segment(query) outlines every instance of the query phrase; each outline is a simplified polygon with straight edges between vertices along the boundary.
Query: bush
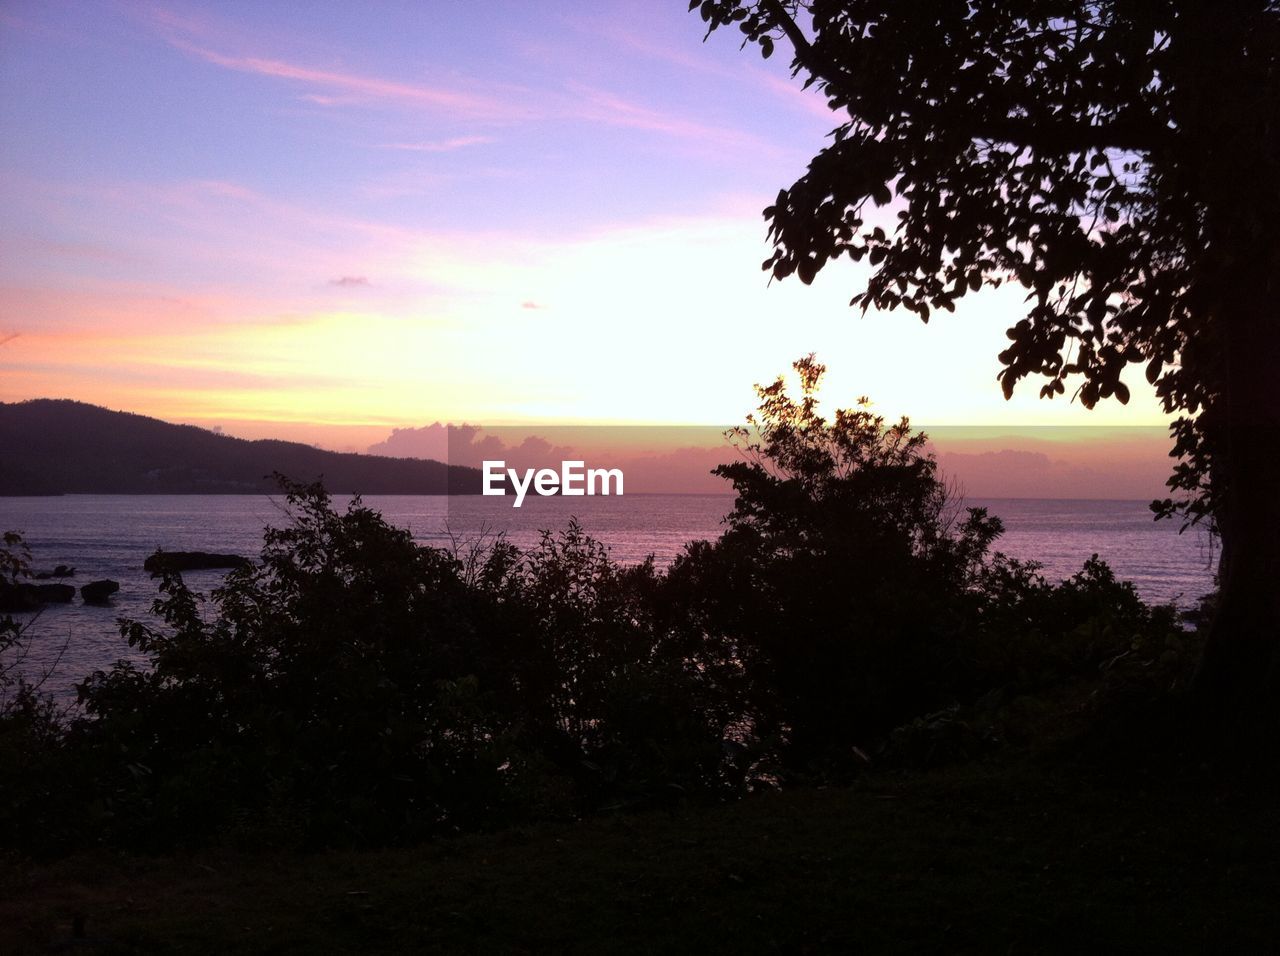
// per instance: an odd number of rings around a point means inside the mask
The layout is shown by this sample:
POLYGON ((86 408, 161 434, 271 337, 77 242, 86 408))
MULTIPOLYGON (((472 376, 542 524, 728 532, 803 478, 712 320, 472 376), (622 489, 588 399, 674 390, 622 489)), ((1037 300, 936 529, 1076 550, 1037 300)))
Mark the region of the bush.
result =
POLYGON ((945 702, 954 688, 955 664, 981 602, 976 589, 990 544, 1000 532, 1000 522, 980 509, 961 510, 940 477, 923 435, 912 432, 906 419, 892 426, 866 408, 837 411, 829 421, 818 412, 816 394, 824 369, 811 356, 794 364, 802 385, 799 400, 790 398, 781 379, 759 390, 761 407, 735 435, 746 459, 717 470, 733 484, 738 497, 726 532, 716 543, 691 548, 670 570, 670 585, 687 603, 677 617, 715 643, 722 658, 740 661, 739 695, 757 741, 776 740, 782 765, 792 772, 834 772, 860 766, 871 743, 901 722, 945 702))
POLYGON ((273 821, 272 830, 303 844, 383 843, 451 829, 491 826, 548 813, 573 815, 603 805, 721 789, 721 728, 697 691, 698 674, 665 645, 640 597, 656 583, 653 567, 622 570, 575 525, 523 556, 500 540, 469 565, 450 552, 418 545, 357 501, 339 515, 321 487, 286 485, 293 524, 267 532, 260 562, 230 572, 209 606, 173 572, 162 572, 156 612, 163 624, 127 623, 126 637, 152 659, 147 671, 124 663, 93 675, 79 688, 86 716, 76 727, 75 744, 92 755, 121 755, 98 765, 114 838, 130 844, 157 845, 204 840, 223 830, 260 835, 257 821, 273 821))
MULTIPOLYGON (((39 694, 1 672, 0 744, 0 839, 41 851, 95 842, 154 849, 219 840, 258 845, 363 845, 410 841, 432 834, 689 799, 720 799, 792 780, 838 780, 878 762, 925 765, 977 758, 1002 745, 1061 735, 1107 711, 1169 693, 1185 678, 1190 645, 1170 609, 1150 609, 1096 557, 1066 583, 1045 582, 1036 565, 991 552, 1001 523, 981 509, 963 509, 942 479, 921 435, 860 408, 821 415, 815 397, 824 369, 810 357, 796 363, 802 394, 793 400, 781 380, 759 390, 761 407, 733 436, 744 459, 718 469, 738 494, 722 537, 689 545, 668 571, 618 565, 575 522, 523 554, 500 538, 465 554, 420 545, 357 500, 340 513, 320 486, 283 482, 292 521, 266 533, 259 561, 232 571, 208 599, 190 590, 177 572, 161 570, 154 620, 124 623, 125 636, 150 659, 146 668, 124 662, 89 676, 78 688, 83 712, 67 726, 39 694)), ((3 564, 9 585, 25 573, 19 539, 8 537, 3 564)), ((21 633, 6 619, 0 637, 9 648, 21 633)))
MULTIPOLYGON (((76 806, 81 786, 63 746, 65 728, 55 702, 41 691, 42 675, 35 675, 34 680, 23 672, 26 626, 7 614, 0 616, 0 845, 11 846, 37 834, 57 845, 68 828, 69 811, 76 806)), ((31 576, 28 552, 21 535, 7 531, 0 540, 0 593, 19 594, 31 576)))

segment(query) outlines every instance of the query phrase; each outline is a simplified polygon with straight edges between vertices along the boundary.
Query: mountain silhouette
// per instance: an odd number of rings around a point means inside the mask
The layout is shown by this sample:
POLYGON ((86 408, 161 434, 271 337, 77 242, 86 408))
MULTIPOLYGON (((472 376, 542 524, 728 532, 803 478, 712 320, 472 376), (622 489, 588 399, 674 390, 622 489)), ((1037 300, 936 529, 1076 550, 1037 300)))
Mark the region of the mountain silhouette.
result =
POLYGON ((477 469, 450 466, 437 461, 330 452, 297 442, 236 439, 193 426, 172 424, 157 419, 70 400, 41 399, 0 405, 0 495, 250 493, 274 492, 278 488, 271 474, 278 472, 298 481, 321 480, 333 494, 478 494, 481 479, 477 469))

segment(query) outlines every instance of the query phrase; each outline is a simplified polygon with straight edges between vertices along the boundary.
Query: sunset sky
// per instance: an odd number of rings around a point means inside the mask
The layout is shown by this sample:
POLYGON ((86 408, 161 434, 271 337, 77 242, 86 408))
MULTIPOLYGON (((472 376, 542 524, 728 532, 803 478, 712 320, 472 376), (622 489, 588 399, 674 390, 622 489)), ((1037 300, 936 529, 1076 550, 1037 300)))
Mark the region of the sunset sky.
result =
POLYGON ((883 412, 933 424, 1161 424, 1165 419, 1137 369, 1126 377, 1135 395, 1128 408, 1037 401, 1034 386, 1005 403, 995 380, 1005 330, 1023 311, 1019 289, 982 292, 926 327, 908 313, 861 317, 846 306, 863 277, 853 265, 829 268, 811 288, 792 281, 770 285, 758 266, 768 252, 761 209, 798 175, 838 119, 788 76, 785 54, 765 62, 723 30, 704 44, 702 25, 681 0, 658 2, 518 2, 330 4, 4 2, 0 17, 0 401, 62 396, 253 437, 278 436, 360 451, 399 428, 439 421, 499 423, 735 423, 753 406, 752 383, 769 379, 811 350, 830 367, 827 394, 845 403, 867 393, 883 412))

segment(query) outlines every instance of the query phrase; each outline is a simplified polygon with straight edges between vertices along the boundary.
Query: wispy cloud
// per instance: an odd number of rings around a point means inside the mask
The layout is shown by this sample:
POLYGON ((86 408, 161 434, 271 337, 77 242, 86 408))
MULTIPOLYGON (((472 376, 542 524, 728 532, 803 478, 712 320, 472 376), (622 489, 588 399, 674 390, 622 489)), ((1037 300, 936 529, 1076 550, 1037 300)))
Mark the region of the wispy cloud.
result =
POLYGON ((569 89, 576 99, 569 111, 569 118, 652 132, 694 141, 700 144, 716 148, 749 148, 762 151, 774 152, 777 148, 749 133, 727 127, 710 125, 652 108, 608 91, 573 84, 569 89))
POLYGON ((170 45, 188 54, 225 69, 291 82, 309 87, 302 98, 325 107, 365 103, 389 103, 477 119, 508 120, 526 112, 508 96, 488 95, 444 84, 423 83, 315 65, 276 55, 259 55, 244 48, 260 45, 243 36, 235 36, 209 18, 196 18, 180 15, 158 6, 146 11, 145 16, 170 45))
POLYGON ((364 276, 359 276, 345 275, 338 278, 330 280, 330 285, 345 287, 370 286, 370 280, 364 276))
POLYGON ((230 56, 189 44, 176 43, 182 48, 216 65, 233 70, 304 83, 378 100, 387 100, 444 110, 452 114, 480 117, 495 117, 507 114, 510 108, 496 100, 446 88, 401 82, 384 78, 315 68, 282 60, 245 56, 230 56))
POLYGON ((833 112, 816 89, 803 89, 800 80, 782 76, 776 69, 760 65, 753 57, 744 57, 743 61, 728 67, 702 51, 691 52, 669 42, 663 42, 654 34, 622 25, 616 17, 589 16, 571 21, 575 28, 649 59, 659 61, 678 68, 682 73, 698 73, 723 82, 752 83, 796 109, 824 121, 839 122, 839 114, 833 112))
POLYGON ((830 107, 826 99, 816 87, 803 88, 800 80, 784 79, 758 68, 753 68, 749 72, 763 87, 798 110, 805 112, 816 118, 834 125, 848 119, 847 115, 843 115, 830 107))
POLYGON ((494 141, 492 137, 475 135, 471 136, 456 137, 438 141, 406 143, 389 143, 375 144, 374 148, 390 150, 414 152, 437 153, 447 152, 472 146, 490 143, 494 141))
MULTIPOLYGON (((573 83, 556 90, 535 90, 517 86, 485 87, 478 81, 461 88, 456 85, 421 83, 301 62, 293 58, 249 52, 257 44, 243 37, 233 37, 209 22, 179 17, 161 11, 149 19, 170 45, 204 61, 229 70, 262 76, 306 87, 299 98, 326 108, 378 104, 425 110, 461 119, 492 123, 548 121, 585 122, 649 132, 719 148, 768 149, 769 145, 755 136, 728 127, 712 125, 642 104, 619 94, 573 83)), ((377 143, 374 148, 409 152, 442 153, 493 141, 489 136, 467 135, 438 140, 377 143)))

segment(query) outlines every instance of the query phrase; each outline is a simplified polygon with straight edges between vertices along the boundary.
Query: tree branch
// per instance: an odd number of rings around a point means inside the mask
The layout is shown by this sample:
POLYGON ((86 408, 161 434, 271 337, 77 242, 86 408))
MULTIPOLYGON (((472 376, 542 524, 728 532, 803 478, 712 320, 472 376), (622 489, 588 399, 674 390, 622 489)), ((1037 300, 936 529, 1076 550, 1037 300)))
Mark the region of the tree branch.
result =
MULTIPOLYGON (((1099 125, 1087 122, 1030 120, 1005 116, 1001 117, 974 117, 969 124, 970 139, 1004 142, 1055 155, 1066 155, 1092 149, 1114 148, 1136 152, 1147 152, 1158 148, 1172 139, 1172 131, 1154 120, 1143 122, 1132 120, 1099 125)), ((760 0, 761 7, 769 13, 772 21, 786 36, 793 46, 796 65, 850 100, 859 83, 836 60, 818 50, 808 39, 780 0, 760 0)))

